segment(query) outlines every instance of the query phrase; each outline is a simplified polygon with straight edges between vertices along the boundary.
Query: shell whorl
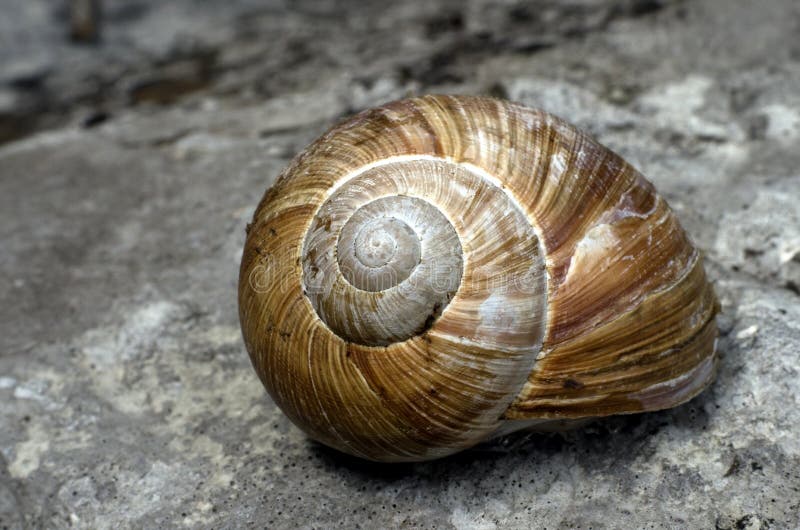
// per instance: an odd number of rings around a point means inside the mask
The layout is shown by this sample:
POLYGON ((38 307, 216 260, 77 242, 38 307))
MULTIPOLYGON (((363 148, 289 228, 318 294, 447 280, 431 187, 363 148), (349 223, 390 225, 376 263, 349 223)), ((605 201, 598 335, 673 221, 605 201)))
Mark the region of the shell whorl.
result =
POLYGON ((580 418, 667 408, 698 394, 714 377, 717 302, 703 272, 702 261, 666 204, 634 168, 577 129, 544 112, 489 98, 430 96, 396 102, 359 114, 329 131, 293 161, 260 203, 249 231, 240 273, 239 304, 243 335, 257 372, 277 404, 312 437, 346 452, 375 460, 418 460, 439 457, 470 446, 513 424, 553 418, 580 418))
POLYGON ((441 318, 434 331, 445 328, 462 342, 488 348, 538 348, 543 337, 545 270, 535 231, 512 198, 476 170, 445 160, 428 157, 395 157, 346 177, 315 215, 303 246, 304 289, 320 318, 344 341, 373 346, 386 346, 424 334, 441 318))

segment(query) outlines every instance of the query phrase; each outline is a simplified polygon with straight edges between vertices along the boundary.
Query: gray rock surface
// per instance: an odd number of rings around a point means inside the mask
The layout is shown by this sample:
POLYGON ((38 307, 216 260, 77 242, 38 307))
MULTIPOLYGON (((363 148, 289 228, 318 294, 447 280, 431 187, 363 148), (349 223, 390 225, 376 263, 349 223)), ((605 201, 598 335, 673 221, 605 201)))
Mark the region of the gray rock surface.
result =
POLYGON ((3 0, 0 21, 0 141, 0 312, 0 528, 285 528, 769 528, 800 528, 800 36, 800 5, 794 0, 661 0, 418 1, 402 3, 108 0, 101 43, 83 47, 67 43, 64 6, 43 0, 3 0), (586 128, 641 169, 667 198, 694 239, 707 252, 707 268, 722 302, 719 375, 713 387, 688 404, 669 411, 609 419, 564 434, 522 434, 503 438, 439 462, 390 466, 360 462, 308 441, 270 401, 250 367, 237 327, 236 282, 245 226, 263 192, 291 157, 338 118, 381 101, 424 92, 490 93, 544 108, 586 128))

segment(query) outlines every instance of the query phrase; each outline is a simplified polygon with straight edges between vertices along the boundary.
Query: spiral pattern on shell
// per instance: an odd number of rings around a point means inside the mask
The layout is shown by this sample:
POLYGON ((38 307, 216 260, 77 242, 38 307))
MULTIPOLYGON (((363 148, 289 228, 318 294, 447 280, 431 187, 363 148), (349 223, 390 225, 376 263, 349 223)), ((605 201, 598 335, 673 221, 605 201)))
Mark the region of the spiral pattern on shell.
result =
POLYGON ((329 131, 295 159, 261 201, 249 230, 240 272, 239 303, 243 337, 257 372, 278 406, 314 439, 360 457, 392 461, 436 458, 469 447, 495 434, 550 419, 583 418, 666 408, 688 400, 710 383, 714 375, 717 301, 703 271, 702 260, 666 204, 641 175, 617 155, 568 124, 544 112, 489 98, 430 96, 395 102, 357 115, 329 131))

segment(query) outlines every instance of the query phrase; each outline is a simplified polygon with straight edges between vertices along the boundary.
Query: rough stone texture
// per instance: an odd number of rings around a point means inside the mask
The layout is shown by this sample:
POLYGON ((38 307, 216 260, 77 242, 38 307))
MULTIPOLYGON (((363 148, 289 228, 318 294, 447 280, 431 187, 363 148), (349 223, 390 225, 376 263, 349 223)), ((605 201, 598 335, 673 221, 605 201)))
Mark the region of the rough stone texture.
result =
POLYGON ((419 1, 402 3, 311 1, 107 1, 102 43, 92 47, 67 43, 64 5, 43 0, 3 0, 0 21, 0 138, 0 291, 0 528, 288 527, 563 528, 800 528, 800 24, 800 5, 794 0, 663 0, 419 1), (697 244, 707 251, 707 268, 722 301, 719 377, 713 387, 685 406, 663 412, 608 419, 565 434, 515 434, 436 463, 387 466, 360 462, 310 442, 272 404, 251 369, 237 326, 236 281, 246 222, 265 189, 293 155, 337 119, 354 111, 402 95, 428 92, 490 93, 544 108, 586 128, 643 170, 666 196, 697 244))

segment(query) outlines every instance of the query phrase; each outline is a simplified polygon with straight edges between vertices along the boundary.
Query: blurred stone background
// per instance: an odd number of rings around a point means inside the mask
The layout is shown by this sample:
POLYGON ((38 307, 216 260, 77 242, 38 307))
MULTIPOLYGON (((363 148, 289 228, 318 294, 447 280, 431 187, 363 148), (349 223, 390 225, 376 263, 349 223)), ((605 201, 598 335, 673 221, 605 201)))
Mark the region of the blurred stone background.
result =
POLYGON ((698 528, 743 529, 800 528, 800 15, 797 0, 536 0, 419 0, 403 2, 308 0, 105 0, 100 37, 95 43, 71 40, 67 0, 0 0, 0 464, 0 529, 33 528, 543 528, 698 528), (432 92, 493 94, 543 108, 584 127, 643 171, 665 196, 707 258, 707 268, 722 301, 719 377, 698 399, 674 410, 605 420, 569 433, 512 435, 439 462, 392 466, 363 463, 310 442, 272 405, 251 368, 238 331, 235 290, 245 226, 263 192, 295 153, 337 120, 362 108, 404 96, 432 92))

